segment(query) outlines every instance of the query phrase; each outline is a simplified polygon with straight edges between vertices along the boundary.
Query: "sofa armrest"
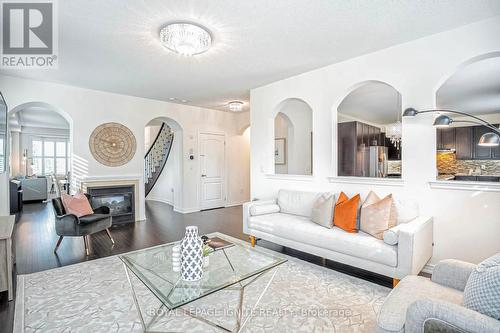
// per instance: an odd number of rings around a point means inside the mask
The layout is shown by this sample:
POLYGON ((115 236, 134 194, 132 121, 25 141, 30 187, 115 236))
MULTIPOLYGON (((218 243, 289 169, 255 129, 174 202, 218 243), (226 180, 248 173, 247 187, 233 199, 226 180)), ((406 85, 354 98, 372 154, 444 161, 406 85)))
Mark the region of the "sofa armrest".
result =
POLYGON ((396 275, 396 278, 401 279, 408 275, 415 275, 419 273, 431 257, 433 252, 433 221, 432 217, 419 217, 409 222, 401 225, 399 230, 398 251, 398 263, 396 275))
POLYGON ((110 208, 106 206, 102 206, 94 209, 93 208, 94 214, 110 214, 110 208))
POLYGON ((432 299, 422 299, 414 302, 407 308, 405 327, 405 332, 418 333, 441 331, 475 332, 488 333, 496 333, 500 332, 500 321, 459 305, 444 301, 432 299))
POLYGON ((276 200, 275 199, 272 199, 268 200, 260 200, 249 202, 244 203, 243 206, 243 232, 246 234, 250 234, 248 226, 248 219, 250 216, 250 211, 251 207, 258 205, 265 205, 276 204, 276 200))
POLYGON ((464 291, 465 287, 470 275, 476 267, 476 265, 471 263, 453 259, 446 259, 448 260, 443 260, 438 263, 433 270, 431 279, 432 281, 441 285, 459 290, 464 291))

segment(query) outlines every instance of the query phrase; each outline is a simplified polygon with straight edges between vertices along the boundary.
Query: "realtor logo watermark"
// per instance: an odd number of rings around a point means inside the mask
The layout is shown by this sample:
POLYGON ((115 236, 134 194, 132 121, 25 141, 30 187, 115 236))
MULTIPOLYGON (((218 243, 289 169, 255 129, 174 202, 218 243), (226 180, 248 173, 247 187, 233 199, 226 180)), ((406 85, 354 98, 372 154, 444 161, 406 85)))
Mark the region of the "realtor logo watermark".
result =
POLYGON ((14 1, 2 1, 1 6, 1 34, 2 38, 1 45, 2 46, 0 67, 7 69, 38 69, 57 68, 58 64, 58 35, 56 1, 44 1, 40 0, 22 1, 14 1))

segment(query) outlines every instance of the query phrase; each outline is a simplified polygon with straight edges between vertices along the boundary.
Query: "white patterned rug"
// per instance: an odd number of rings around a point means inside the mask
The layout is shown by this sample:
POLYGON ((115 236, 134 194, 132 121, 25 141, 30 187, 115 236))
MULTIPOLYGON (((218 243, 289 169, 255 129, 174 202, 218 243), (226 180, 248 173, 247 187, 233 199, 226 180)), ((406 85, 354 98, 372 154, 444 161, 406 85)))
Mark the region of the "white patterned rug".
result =
MULTIPOLYGON (((143 332, 122 263, 117 256, 114 256, 18 277, 14 333, 30 332, 143 332)), ((376 315, 390 289, 322 267, 289 257, 289 261, 281 265, 266 292, 261 299, 253 315, 243 327, 242 332, 374 332, 376 327, 376 315)), ((167 332, 220 332, 222 331, 182 312, 177 312, 173 315, 165 316, 154 328, 167 332)), ((219 291, 191 304, 190 307, 213 305, 214 308, 221 307, 226 308, 231 306, 232 298, 228 291, 219 291)), ((146 305, 156 306, 158 301, 142 284, 132 280, 137 292, 146 305)), ((224 321, 228 318, 216 320, 224 321)))

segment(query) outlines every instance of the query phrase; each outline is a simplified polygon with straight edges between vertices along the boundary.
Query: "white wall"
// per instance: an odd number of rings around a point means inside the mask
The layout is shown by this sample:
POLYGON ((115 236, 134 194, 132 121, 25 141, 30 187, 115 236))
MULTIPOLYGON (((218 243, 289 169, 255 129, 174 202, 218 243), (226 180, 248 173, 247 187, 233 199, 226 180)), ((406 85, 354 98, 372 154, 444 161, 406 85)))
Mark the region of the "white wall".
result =
POLYGON ((433 117, 423 115, 410 119, 403 119, 403 184, 399 186, 372 184, 343 183, 341 179, 335 178, 329 182, 328 177, 337 175, 336 131, 337 125, 337 108, 347 94, 362 81, 377 80, 390 84, 402 94, 402 108, 411 107, 422 109, 433 108, 435 104, 435 94, 440 85, 465 62, 480 55, 500 50, 500 16, 491 19, 389 48, 273 83, 251 91, 251 121, 252 141, 251 182, 252 198, 265 198, 275 195, 280 188, 311 190, 345 191, 349 194, 360 193, 365 197, 369 190, 374 190, 381 195, 393 192, 396 197, 413 198, 419 202, 421 214, 433 216, 435 221, 435 245, 431 265, 444 258, 458 258, 476 263, 488 256, 500 251, 500 193, 477 190, 441 189, 431 187, 429 182, 434 180, 436 175, 435 146, 436 132, 432 125, 433 117), (274 108, 287 98, 301 98, 313 108, 314 156, 314 166, 313 177, 292 177, 267 175, 274 171, 273 141, 274 108))
MULTIPOLYGON (((188 157, 188 153, 191 148, 197 157, 197 134, 200 130, 223 131, 231 138, 239 133, 244 126, 248 126, 248 113, 232 113, 129 96, 52 83, 5 76, 0 76, 0 88, 11 110, 15 107, 28 102, 41 102, 50 104, 53 108, 69 117, 73 140, 73 175, 81 177, 100 177, 143 176, 144 138, 144 129, 151 120, 160 117, 168 117, 175 120, 183 128, 183 168, 182 177, 183 191, 178 210, 183 212, 199 210, 199 190, 198 157, 191 161, 188 157), (125 165, 117 168, 109 167, 100 164, 93 159, 88 146, 89 137, 94 128, 105 122, 117 122, 126 125, 135 135, 137 142, 137 151, 132 160, 125 165)), ((231 172, 238 173, 241 178, 249 177, 244 173, 245 168, 237 157, 228 154, 229 163, 235 169, 231 172)), ((239 201, 239 188, 232 189, 232 184, 228 182, 228 201, 232 202, 234 196, 239 201)), ((144 185, 142 180, 139 195, 142 214, 141 218, 144 218, 144 185)), ((6 176, 4 176, 0 194, 2 198, 6 198, 6 176)), ((6 214, 8 205, 3 205, 0 214, 6 214)))

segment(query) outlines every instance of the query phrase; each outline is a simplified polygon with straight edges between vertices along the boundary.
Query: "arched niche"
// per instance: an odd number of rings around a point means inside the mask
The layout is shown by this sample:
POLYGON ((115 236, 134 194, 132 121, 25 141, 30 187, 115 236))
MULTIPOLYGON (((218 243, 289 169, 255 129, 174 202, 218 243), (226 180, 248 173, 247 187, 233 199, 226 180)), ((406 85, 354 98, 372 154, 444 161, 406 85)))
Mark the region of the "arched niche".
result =
POLYGON ((375 80, 371 80, 358 83, 349 89, 349 93, 341 100, 337 107, 337 176, 385 178, 401 178, 402 163, 401 158, 402 127, 401 118, 402 114, 401 95, 393 86, 384 82, 375 80))
POLYGON ((303 100, 296 98, 289 98, 280 103, 275 111, 274 126, 274 142, 275 174, 312 175, 313 165, 313 119, 312 108, 303 100))
MULTIPOLYGON (((480 118, 498 127, 500 123, 500 52, 492 52, 469 59, 457 67, 455 71, 446 77, 436 91, 435 98, 436 109, 443 109, 464 112, 480 118)), ((478 145, 481 136, 492 131, 486 127, 470 121, 476 121, 472 118, 449 113, 454 122, 448 127, 436 129, 436 166, 438 173, 438 179, 465 181, 495 180, 497 178, 488 178, 500 175, 500 147, 485 147, 478 145)))

